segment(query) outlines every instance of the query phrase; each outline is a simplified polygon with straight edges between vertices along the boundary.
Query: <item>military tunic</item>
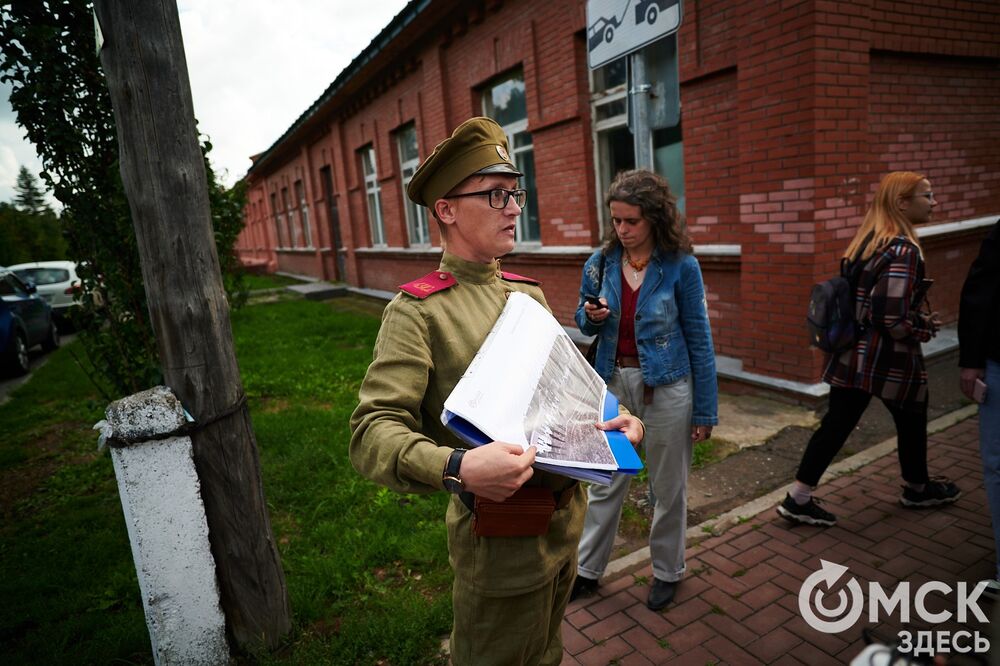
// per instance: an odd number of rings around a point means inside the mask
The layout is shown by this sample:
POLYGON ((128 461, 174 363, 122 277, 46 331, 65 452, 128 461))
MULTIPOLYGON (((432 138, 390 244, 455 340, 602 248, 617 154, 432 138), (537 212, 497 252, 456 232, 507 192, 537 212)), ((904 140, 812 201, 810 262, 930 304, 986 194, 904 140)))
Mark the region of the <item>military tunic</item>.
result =
MULTIPOLYGON (((352 464, 363 475, 398 492, 423 493, 443 490, 442 474, 452 448, 468 448, 440 422, 445 400, 460 379, 502 311, 511 292, 524 292, 548 307, 538 285, 503 278, 498 263, 484 264, 466 261, 445 252, 438 273, 429 274, 416 288, 430 293, 424 299, 401 292, 386 306, 371 365, 360 390, 360 403, 351 418, 352 435, 350 453, 352 464)), ((548 586, 568 565, 573 568, 585 510, 585 494, 578 484, 569 505, 554 513, 548 534, 537 537, 475 537, 470 512, 455 495, 451 499, 446 516, 450 562, 455 574, 455 589, 486 597, 512 597, 548 586)), ((559 491, 573 482, 564 477, 537 470, 526 485, 541 485, 559 491)))

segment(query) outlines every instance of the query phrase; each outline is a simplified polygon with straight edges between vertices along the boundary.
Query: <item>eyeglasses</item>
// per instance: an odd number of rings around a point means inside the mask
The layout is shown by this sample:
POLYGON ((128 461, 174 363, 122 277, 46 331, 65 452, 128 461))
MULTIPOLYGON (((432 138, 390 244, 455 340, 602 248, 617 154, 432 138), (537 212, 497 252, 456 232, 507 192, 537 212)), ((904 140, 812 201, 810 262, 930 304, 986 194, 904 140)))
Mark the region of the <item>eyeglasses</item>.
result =
POLYGON ((924 197, 930 201, 935 200, 934 193, 931 191, 926 191, 928 192, 917 193, 911 196, 918 197, 924 197))
POLYGON ((443 198, 456 198, 476 196, 488 196, 490 207, 496 209, 504 209, 512 196, 515 202, 519 207, 523 208, 526 202, 527 192, 525 189, 520 189, 508 190, 501 188, 494 188, 494 189, 472 192, 451 195, 443 198))

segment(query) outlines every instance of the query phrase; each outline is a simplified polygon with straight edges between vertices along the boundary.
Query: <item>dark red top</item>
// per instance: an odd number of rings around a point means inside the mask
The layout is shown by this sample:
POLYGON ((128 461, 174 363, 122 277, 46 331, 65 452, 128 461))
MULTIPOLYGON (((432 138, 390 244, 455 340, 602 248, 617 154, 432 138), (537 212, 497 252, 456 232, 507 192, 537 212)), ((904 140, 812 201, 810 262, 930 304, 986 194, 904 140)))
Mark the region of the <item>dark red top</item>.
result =
POLYGON ((634 291, 623 274, 621 279, 622 291, 620 321, 618 333, 617 352, 618 357, 626 356, 633 357, 639 356, 635 336, 635 326, 634 322, 638 297, 640 289, 634 291))

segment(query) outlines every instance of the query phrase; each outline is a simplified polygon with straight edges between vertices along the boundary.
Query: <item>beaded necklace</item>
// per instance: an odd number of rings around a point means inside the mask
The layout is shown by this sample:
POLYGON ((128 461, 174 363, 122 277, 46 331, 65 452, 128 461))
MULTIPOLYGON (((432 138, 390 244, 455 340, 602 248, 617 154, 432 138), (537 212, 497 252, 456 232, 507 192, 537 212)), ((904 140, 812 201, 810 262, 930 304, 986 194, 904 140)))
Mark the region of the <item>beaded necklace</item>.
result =
POLYGON ((626 262, 632 269, 633 280, 638 280, 640 273, 645 270, 650 261, 650 257, 640 261, 634 261, 626 249, 625 254, 626 262))

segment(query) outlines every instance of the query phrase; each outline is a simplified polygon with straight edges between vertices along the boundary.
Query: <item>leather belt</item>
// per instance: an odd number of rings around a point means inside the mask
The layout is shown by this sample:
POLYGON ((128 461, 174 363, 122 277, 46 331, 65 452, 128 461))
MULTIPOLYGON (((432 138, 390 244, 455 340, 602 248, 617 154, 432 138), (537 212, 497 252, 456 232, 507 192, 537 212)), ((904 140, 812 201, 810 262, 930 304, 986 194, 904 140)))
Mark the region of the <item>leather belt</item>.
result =
MULTIPOLYGON (((618 356, 615 362, 618 367, 623 368, 641 368, 639 357, 635 356, 618 356)), ((646 405, 652 404, 654 393, 654 387, 648 385, 644 385, 643 394, 643 403, 646 405)))
POLYGON ((640 362, 638 356, 618 356, 615 363, 618 367, 629 368, 641 368, 640 362))
MULTIPOLYGON (((569 504, 573 497, 574 491, 579 482, 575 480, 563 489, 552 491, 556 506, 556 510, 564 509, 569 504)), ((469 511, 474 513, 475 509, 475 495, 470 492, 466 491, 458 494, 459 498, 469 511)))

